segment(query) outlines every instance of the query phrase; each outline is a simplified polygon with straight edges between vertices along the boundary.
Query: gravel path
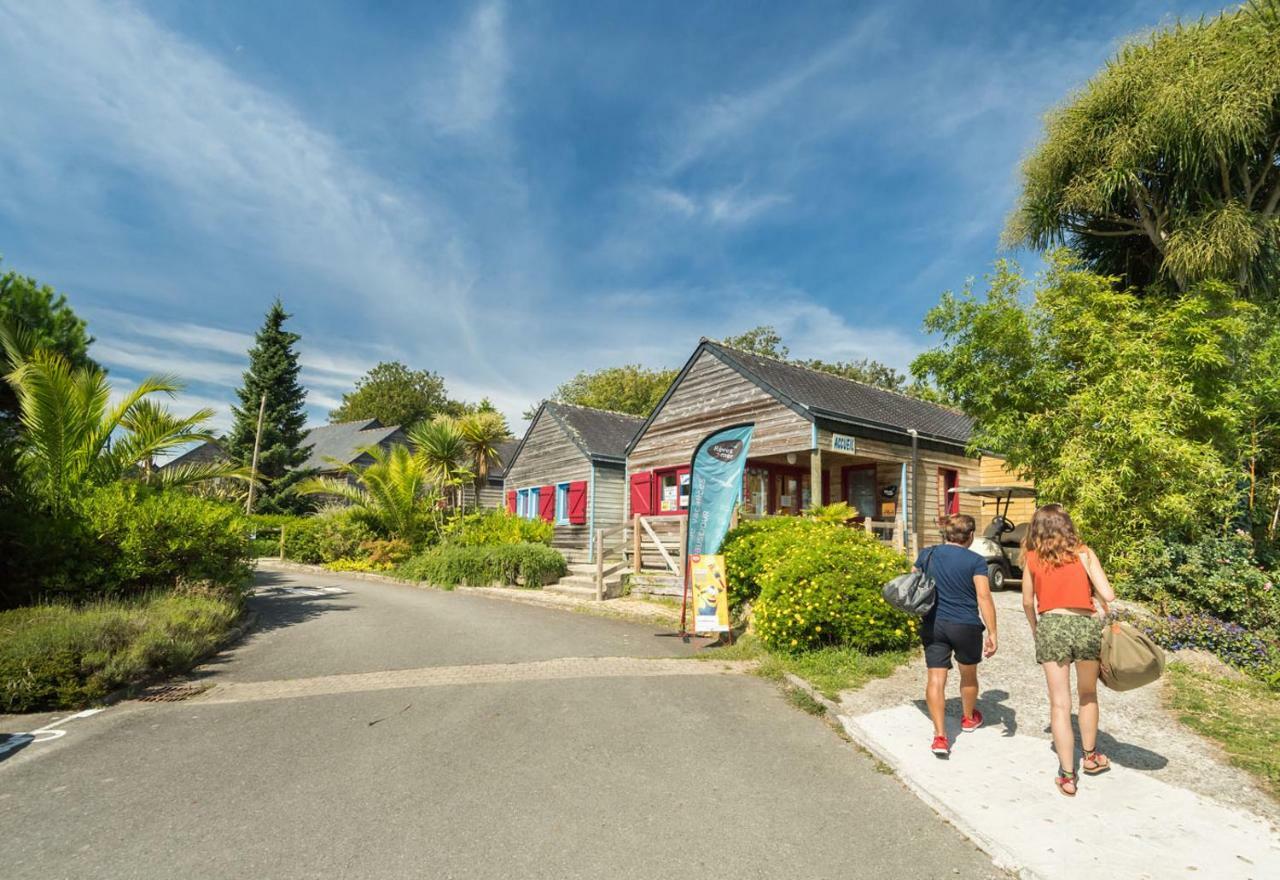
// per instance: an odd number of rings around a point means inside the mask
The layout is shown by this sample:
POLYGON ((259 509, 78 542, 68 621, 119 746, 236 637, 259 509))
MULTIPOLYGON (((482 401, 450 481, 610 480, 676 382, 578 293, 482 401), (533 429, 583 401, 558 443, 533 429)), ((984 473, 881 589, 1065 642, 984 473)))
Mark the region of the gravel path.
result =
MULTIPOLYGON (((1181 725, 1163 708, 1159 686, 1152 686, 1120 694, 1100 687, 1100 746, 1116 765, 1138 770, 1164 782, 1241 809, 1252 811, 1280 828, 1280 805, 1255 785, 1247 774, 1228 765, 1216 746, 1181 725)), ((1051 753, 1048 698, 1042 671, 1034 661, 1034 647, 1017 592, 1007 591, 995 594, 1000 636, 999 653, 979 666, 980 706, 988 725, 1003 729, 1005 733, 1037 736, 1046 740, 1045 763, 1046 780, 1052 774, 1054 759, 1051 753)), ((895 706, 914 704, 924 713, 924 666, 919 657, 888 678, 874 681, 859 690, 841 693, 842 715, 856 716, 895 706)), ((960 716, 957 676, 953 673, 948 683, 948 715, 960 716)))

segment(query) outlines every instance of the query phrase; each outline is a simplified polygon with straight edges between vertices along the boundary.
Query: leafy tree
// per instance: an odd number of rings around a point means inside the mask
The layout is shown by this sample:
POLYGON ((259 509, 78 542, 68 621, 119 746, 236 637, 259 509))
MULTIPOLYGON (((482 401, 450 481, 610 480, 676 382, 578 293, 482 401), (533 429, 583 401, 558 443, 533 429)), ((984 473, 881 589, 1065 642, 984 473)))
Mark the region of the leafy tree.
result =
POLYGON ((428 482, 437 487, 446 497, 454 494, 465 482, 474 478, 474 473, 467 467, 470 451, 467 439, 456 419, 446 415, 439 415, 433 420, 416 425, 407 432, 409 440, 415 450, 415 454, 423 464, 428 482))
POLYGON ((1048 118, 1045 137, 1023 166, 1024 190, 1006 229, 1006 242, 1042 249, 1067 242, 1089 267, 1144 292, 1153 284, 1187 291, 1203 280, 1217 279, 1254 294, 1276 295, 1280 272, 1280 1, 1264 0, 1199 22, 1167 28, 1125 47, 1094 79, 1048 118))
POLYGON ((761 325, 750 329, 738 335, 728 337, 722 341, 727 346, 761 356, 784 360, 789 358, 789 349, 783 342, 782 338, 773 326, 761 325))
POLYGON ((1025 282, 1012 265, 1000 262, 983 299, 970 288, 958 296, 948 292, 926 318, 925 329, 943 335, 943 344, 914 361, 913 372, 934 382, 979 422, 971 447, 1001 450, 1016 471, 1035 480, 1042 498, 1067 504, 1099 551, 1119 554, 1121 567, 1141 536, 1153 533, 1190 541, 1235 517, 1244 499, 1250 426, 1276 425, 1274 403, 1264 400, 1254 385, 1255 374, 1276 346, 1275 332, 1259 322, 1260 308, 1234 296, 1231 287, 1220 282, 1200 282, 1177 297, 1141 295, 1118 287, 1118 279, 1091 273, 1065 251, 1052 255, 1048 272, 1024 303, 1025 282))
MULTIPOLYGON (((652 369, 633 364, 579 373, 572 379, 558 387, 551 399, 566 403, 640 416, 648 416, 656 406, 679 371, 664 369, 652 369)), ((525 419, 532 419, 533 411, 525 413, 525 419)))
POLYGON ((479 494, 488 478, 490 466, 501 463, 498 447, 501 442, 510 438, 511 434, 505 418, 495 411, 479 409, 458 419, 457 425, 465 441, 470 469, 473 473, 476 507, 480 504, 479 494))
POLYGON ((113 405, 105 372, 94 366, 75 366, 60 353, 37 347, 34 334, 0 325, 0 346, 13 369, 5 377, 17 400, 20 427, 17 463, 25 485, 45 508, 56 515, 63 513, 87 488, 137 476, 166 487, 228 477, 247 477, 245 470, 227 462, 192 464, 152 472, 150 464, 157 455, 191 443, 212 439, 204 425, 214 412, 205 408, 187 417, 178 417, 151 399, 155 394, 174 394, 183 387, 171 377, 149 377, 113 405))
MULTIPOLYGON (((0 276, 0 324, 25 332, 31 346, 58 353, 74 368, 95 366, 87 353, 93 339, 87 334, 85 322, 74 313, 63 296, 48 286, 39 284, 35 279, 10 271, 0 276)), ((6 439, 4 432, 16 421, 18 405, 15 393, 7 384, 0 383, 0 443, 6 439)), ((10 372, 15 365, 5 357, 0 362, 0 375, 10 372)))
POLYGON ((302 475, 294 470, 306 460, 309 448, 304 446, 306 417, 304 411, 306 392, 300 384, 298 354, 295 347, 301 336, 283 329, 288 316, 278 298, 268 311, 249 354, 249 369, 243 375, 243 385, 236 391, 241 405, 232 407, 234 425, 222 443, 232 460, 251 467, 260 404, 263 394, 266 398, 257 472, 267 485, 257 505, 258 512, 281 512, 298 509, 298 495, 284 491, 302 475))
POLYGON ((396 444, 387 449, 376 445, 361 450, 374 460, 364 467, 330 459, 342 477, 309 477, 296 484, 292 490, 302 496, 324 496, 341 498, 360 510, 392 536, 416 544, 424 535, 436 495, 428 464, 404 445, 396 444))
POLYGON ((423 370, 412 370, 399 361, 379 363, 358 380, 353 391, 343 395, 341 405, 329 413, 330 423, 369 419, 375 419, 387 426, 399 425, 407 428, 441 413, 460 415, 464 406, 447 398, 444 380, 437 374, 423 370))

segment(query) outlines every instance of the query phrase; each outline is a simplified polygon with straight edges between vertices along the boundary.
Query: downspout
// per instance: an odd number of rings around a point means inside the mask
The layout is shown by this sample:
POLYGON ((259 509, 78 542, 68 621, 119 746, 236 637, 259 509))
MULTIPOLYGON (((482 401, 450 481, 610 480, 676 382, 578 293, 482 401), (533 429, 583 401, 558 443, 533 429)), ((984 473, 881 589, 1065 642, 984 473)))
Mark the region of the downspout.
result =
POLYGON ((911 556, 917 555, 920 549, 919 545, 920 525, 919 518, 920 514, 919 507, 919 464, 918 433, 916 429, 912 428, 907 430, 911 437, 912 455, 911 502, 910 510, 912 529, 912 545, 911 556))

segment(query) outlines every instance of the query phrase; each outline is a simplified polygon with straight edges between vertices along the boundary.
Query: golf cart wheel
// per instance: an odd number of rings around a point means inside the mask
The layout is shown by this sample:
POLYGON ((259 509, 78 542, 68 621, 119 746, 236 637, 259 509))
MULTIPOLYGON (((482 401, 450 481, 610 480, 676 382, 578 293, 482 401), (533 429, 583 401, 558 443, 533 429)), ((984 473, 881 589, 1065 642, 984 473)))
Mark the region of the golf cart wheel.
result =
POLYGON ((1003 568, 998 562, 992 562, 988 564, 988 573, 990 589, 994 591, 1004 590, 1006 576, 1003 568))

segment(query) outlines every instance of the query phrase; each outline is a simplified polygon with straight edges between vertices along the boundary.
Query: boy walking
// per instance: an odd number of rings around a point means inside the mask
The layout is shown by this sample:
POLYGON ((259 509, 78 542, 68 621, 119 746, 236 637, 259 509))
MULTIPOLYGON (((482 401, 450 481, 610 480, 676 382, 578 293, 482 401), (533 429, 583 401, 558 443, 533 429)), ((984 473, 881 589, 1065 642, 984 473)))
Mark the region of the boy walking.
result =
POLYGON ((948 517, 943 525, 944 544, 923 549, 914 566, 933 578, 936 586, 936 599, 933 609, 923 618, 921 630, 927 669, 926 701, 935 729, 931 750, 940 758, 949 757, 950 745, 944 728, 946 683, 953 656, 959 666, 962 709, 961 731, 973 731, 982 725, 983 717, 976 707, 978 689, 977 666, 982 658, 994 655, 997 649, 996 613, 990 590, 985 559, 970 550, 976 525, 974 518, 965 514, 948 517))

